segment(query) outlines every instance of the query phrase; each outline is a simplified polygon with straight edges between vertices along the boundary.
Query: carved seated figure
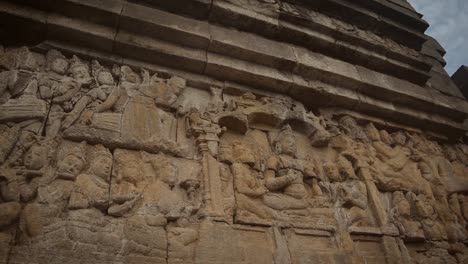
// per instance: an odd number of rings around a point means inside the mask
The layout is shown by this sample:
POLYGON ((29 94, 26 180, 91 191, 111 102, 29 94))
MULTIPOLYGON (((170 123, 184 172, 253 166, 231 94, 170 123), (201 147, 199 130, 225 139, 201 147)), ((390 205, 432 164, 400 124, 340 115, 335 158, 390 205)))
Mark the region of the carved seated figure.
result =
POLYGON ((396 226, 402 235, 411 238, 417 237, 421 237, 422 233, 421 224, 411 218, 411 209, 410 204, 401 191, 398 191, 393 193, 392 201, 393 207, 390 212, 390 216, 391 220, 396 226))
POLYGON ((39 80, 39 88, 40 94, 43 99, 51 99, 55 96, 59 96, 65 94, 65 93, 61 84, 62 79, 66 78, 66 74, 69 67, 69 63, 65 56, 62 55, 60 51, 54 50, 49 50, 46 55, 46 74, 42 76, 39 80))
POLYGON ((178 170, 172 160, 163 156, 158 156, 151 159, 150 161, 155 173, 154 175, 149 175, 152 177, 156 176, 156 179, 147 179, 146 183, 149 183, 145 188, 143 192, 143 203, 155 205, 158 209, 158 212, 164 216, 169 221, 178 219, 182 214, 184 210, 184 203, 182 195, 175 190, 175 187, 178 182, 178 170))
POLYGON ((117 175, 112 181, 110 197, 110 205, 108 210, 108 214, 114 216, 123 216, 133 208, 141 193, 140 187, 143 182, 143 174, 140 161, 132 155, 120 155, 116 154, 117 170, 116 168, 117 175))
POLYGON ((380 190, 385 191, 411 191, 417 194, 422 193, 432 197, 432 191, 430 185, 422 176, 417 163, 420 159, 420 157, 411 151, 407 146, 407 137, 401 132, 393 133, 394 148, 381 141, 380 134, 375 129, 368 131, 369 138, 372 140, 372 145, 376 151, 376 155, 378 159, 375 166, 379 169, 376 175, 377 185, 380 190))
POLYGON ((94 158, 87 173, 78 175, 76 182, 75 188, 70 198, 69 207, 71 209, 83 209, 93 207, 103 211, 107 210, 109 201, 109 183, 113 159, 110 151, 101 145, 97 145, 94 155, 94 158))
POLYGON ((50 184, 38 188, 38 203, 47 204, 55 206, 58 206, 58 208, 63 209, 67 206, 70 196, 74 188, 74 182, 76 178, 82 171, 86 165, 86 143, 82 142, 81 144, 71 147, 67 145, 62 146, 63 151, 59 151, 58 156, 57 170, 54 178, 49 180, 50 184))
POLYGON ((304 185, 304 176, 310 177, 314 177, 314 171, 309 169, 307 171, 304 166, 303 161, 296 158, 297 147, 294 136, 290 127, 286 125, 274 141, 274 147, 276 155, 271 157, 267 160, 266 169, 264 176, 265 180, 265 185, 269 192, 263 196, 264 203, 271 208, 281 211, 286 210, 299 213, 299 211, 306 209, 308 205, 306 201, 307 191, 304 185))
POLYGON ((423 195, 418 195, 417 198, 414 194, 411 199, 414 200, 415 205, 416 213, 422 225, 426 238, 432 240, 442 240, 447 239, 447 235, 444 227, 439 220, 439 216, 434 207, 434 201, 431 202, 428 198, 423 195))
POLYGON ((257 167, 256 157, 251 147, 240 141, 235 141, 230 144, 229 148, 224 144, 221 145, 220 150, 220 157, 227 162, 232 163, 230 167, 234 178, 235 195, 237 204, 238 216, 249 217, 252 215, 262 219, 277 219, 281 218, 277 212, 264 204, 262 199, 264 194, 268 192, 268 189, 264 186, 262 174, 257 167))
POLYGON ((37 189, 39 184, 40 178, 45 172, 45 168, 48 163, 48 151, 47 147, 44 142, 38 142, 30 147, 24 156, 22 164, 24 167, 16 168, 16 172, 18 184, 20 195, 22 201, 29 201, 33 199, 36 195, 37 189))
POLYGON ((346 181, 348 182, 341 183, 338 188, 338 198, 342 207, 347 209, 347 216, 350 226, 371 226, 371 221, 368 216, 366 211, 368 206, 367 189, 364 183, 360 181, 346 181))

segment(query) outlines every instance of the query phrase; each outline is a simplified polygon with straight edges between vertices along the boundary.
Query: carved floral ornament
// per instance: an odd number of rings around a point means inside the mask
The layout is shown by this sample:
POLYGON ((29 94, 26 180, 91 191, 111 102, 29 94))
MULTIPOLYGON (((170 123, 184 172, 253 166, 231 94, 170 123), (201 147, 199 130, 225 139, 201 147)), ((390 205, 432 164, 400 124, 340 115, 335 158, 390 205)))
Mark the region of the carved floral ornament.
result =
MULTIPOLYGON (((153 261, 165 261, 167 257, 179 263, 193 263, 197 250, 203 243, 203 227, 207 222, 222 223, 226 225, 290 230, 297 232, 323 232, 329 236, 360 233, 384 235, 390 233, 407 243, 414 241, 456 244, 466 239, 467 204, 468 147, 462 144, 444 145, 422 135, 400 130, 390 132, 368 121, 358 120, 349 115, 331 118, 315 114, 298 102, 286 96, 266 96, 249 92, 233 95, 218 87, 202 90, 190 87, 184 78, 121 65, 107 65, 96 60, 87 61, 75 55, 70 58, 55 49, 41 55, 22 48, 6 50, 1 60, 0 101, 0 237, 20 248, 35 252, 45 245, 66 241, 62 252, 69 252, 86 245, 101 253, 121 259, 144 258, 153 261)), ((291 238, 276 231, 275 242, 291 238)), ((30 259, 38 257, 37 253, 31 253, 30 259)))

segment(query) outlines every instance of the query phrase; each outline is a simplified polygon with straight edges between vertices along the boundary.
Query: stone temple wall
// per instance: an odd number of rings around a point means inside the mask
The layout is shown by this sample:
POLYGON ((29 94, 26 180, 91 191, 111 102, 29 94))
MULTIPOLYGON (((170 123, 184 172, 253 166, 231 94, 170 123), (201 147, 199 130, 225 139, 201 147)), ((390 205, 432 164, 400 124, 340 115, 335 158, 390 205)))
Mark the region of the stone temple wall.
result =
POLYGON ((157 263, 244 264, 257 263, 294 264, 321 263, 468 263, 468 145, 463 143, 463 120, 468 118, 468 104, 443 69, 445 52, 435 40, 423 34, 428 25, 405 0, 341 0, 297 1, 257 0, 89 1, 81 0, 45 1, 0 1, 0 70, 0 263, 157 263))

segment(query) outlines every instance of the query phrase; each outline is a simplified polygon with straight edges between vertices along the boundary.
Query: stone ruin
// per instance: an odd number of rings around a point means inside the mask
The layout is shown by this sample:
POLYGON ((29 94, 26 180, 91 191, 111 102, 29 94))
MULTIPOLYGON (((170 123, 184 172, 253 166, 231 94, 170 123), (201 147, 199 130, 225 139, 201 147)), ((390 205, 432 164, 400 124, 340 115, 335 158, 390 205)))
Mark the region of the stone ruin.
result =
POLYGON ((443 47, 423 33, 428 25, 405 0, 303 0, 174 0, 170 1, 116 0, 96 1, 68 0, 60 1, 0 1, 0 70, 0 263, 164 263, 241 264, 256 263, 295 264, 318 263, 468 263, 468 145, 464 144, 463 121, 468 118, 468 104, 444 70, 443 47))

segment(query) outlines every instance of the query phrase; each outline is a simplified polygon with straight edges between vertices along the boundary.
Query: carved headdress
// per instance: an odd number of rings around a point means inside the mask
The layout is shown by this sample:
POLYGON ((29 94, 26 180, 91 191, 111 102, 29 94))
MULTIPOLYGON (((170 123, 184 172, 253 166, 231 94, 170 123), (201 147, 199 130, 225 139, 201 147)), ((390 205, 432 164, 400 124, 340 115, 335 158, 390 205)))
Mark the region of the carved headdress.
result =
POLYGON ((112 72, 107 68, 103 66, 96 60, 92 60, 91 65, 91 71, 92 75, 100 86, 105 84, 109 85, 114 84, 114 80, 112 74, 112 72), (101 73, 108 73, 107 77, 100 76, 101 73))
POLYGON ((33 53, 26 47, 22 47, 18 49, 17 54, 16 66, 20 69, 35 71, 33 70, 39 70, 39 66, 40 66, 33 53))
POLYGON ((137 84, 141 83, 141 77, 130 68, 129 66, 123 65, 120 69, 120 73, 121 81, 124 82, 131 82, 129 83, 137 84))
POLYGON ((392 198, 392 202, 393 206, 397 206, 399 203, 403 201, 404 202, 408 202, 405 197, 403 193, 404 192, 399 191, 395 191, 397 192, 394 192, 392 198))
POLYGON ((59 51, 54 49, 50 50, 49 50, 46 55, 46 70, 51 70, 52 65, 55 60, 60 59, 64 60, 67 63, 65 71, 65 73, 69 65, 68 64, 67 58, 59 51))
POLYGON ((105 148, 103 145, 99 144, 95 146, 95 149, 93 154, 93 158, 96 159, 98 157, 107 157, 112 159, 112 154, 109 149, 105 148))
POLYGON ((89 72, 89 67, 87 63, 83 62, 78 56, 74 55, 73 56, 71 60, 69 71, 72 72, 75 68, 80 67, 85 67, 89 72))
POLYGON ((92 60, 91 64, 91 68, 92 76, 96 78, 99 76, 100 72, 105 71, 106 71, 106 68, 101 65, 98 60, 92 60))
POLYGON ((83 162, 84 163, 86 163, 87 159, 86 158, 86 145, 87 145, 85 141, 82 142, 76 146, 71 148, 66 152, 66 156, 63 157, 69 156, 73 156, 77 158, 83 162))
POLYGON ((381 141, 380 134, 376 127, 375 127, 373 123, 369 123, 365 128, 365 130, 369 139, 372 141, 381 141))
MULTIPOLYGON (((281 130, 274 140, 273 142, 274 150, 277 154, 279 154, 283 153, 284 150, 282 144, 285 140, 290 139, 294 140, 295 138, 291 127, 289 126, 291 125, 285 125, 281 130)), ((294 153, 290 153, 288 154, 295 155, 295 153, 294 153)))

